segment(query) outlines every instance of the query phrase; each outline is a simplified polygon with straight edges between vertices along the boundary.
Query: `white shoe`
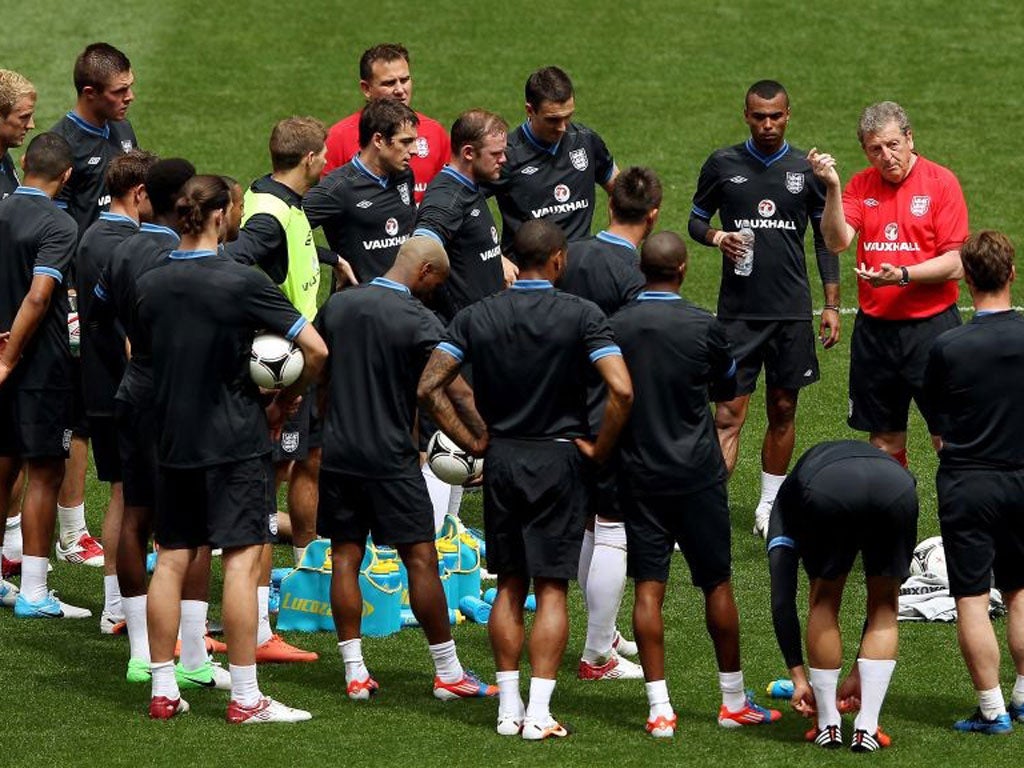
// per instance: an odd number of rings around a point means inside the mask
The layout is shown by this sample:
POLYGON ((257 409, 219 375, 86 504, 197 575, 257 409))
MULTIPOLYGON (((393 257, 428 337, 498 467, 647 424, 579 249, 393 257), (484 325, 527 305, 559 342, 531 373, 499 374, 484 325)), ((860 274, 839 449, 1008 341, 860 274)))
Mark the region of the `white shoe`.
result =
POLYGON ((253 724, 274 722, 293 723, 310 720, 312 716, 310 712, 289 707, 269 697, 264 696, 253 707, 245 707, 233 700, 229 702, 227 713, 228 722, 234 724, 253 724))
POLYGON ((613 650, 619 655, 634 658, 638 656, 639 650, 636 642, 626 639, 617 629, 612 645, 613 650))
POLYGON ((589 663, 581 658, 578 669, 578 678, 582 680, 609 680, 632 679, 644 679, 643 671, 640 665, 621 657, 613 650, 607 661, 602 664, 589 663))
POLYGON ((101 615, 100 622, 100 634, 113 635, 125 634, 127 630, 125 617, 122 615, 117 615, 104 610, 101 615))
POLYGON ((524 718, 521 737, 525 740, 544 740, 550 738, 563 738, 569 736, 569 731, 550 716, 546 722, 542 722, 528 718, 524 718))
POLYGON ((0 579, 0 606, 10 608, 14 608, 19 592, 19 588, 11 582, 0 579))
POLYGON ((55 551, 56 557, 72 564, 80 564, 93 567, 104 567, 104 551, 101 544, 86 531, 83 531, 74 542, 65 547, 59 537, 55 545, 55 551))
POLYGON ((511 713, 503 713, 499 711, 497 722, 496 731, 498 735, 507 736, 517 736, 521 734, 525 717, 522 713, 513 714, 511 713))

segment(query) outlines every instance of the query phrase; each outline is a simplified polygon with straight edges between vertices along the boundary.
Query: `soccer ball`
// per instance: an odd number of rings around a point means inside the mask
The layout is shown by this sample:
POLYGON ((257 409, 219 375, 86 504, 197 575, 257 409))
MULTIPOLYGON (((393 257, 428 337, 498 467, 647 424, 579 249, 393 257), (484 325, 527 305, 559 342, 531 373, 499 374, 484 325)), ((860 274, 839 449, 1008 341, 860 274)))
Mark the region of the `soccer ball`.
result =
POLYGON ((925 573, 935 574, 945 579, 948 575, 943 543, 941 536, 935 536, 926 539, 919 543, 914 551, 910 567, 911 574, 918 575, 925 573))
POLYGON ((300 348, 292 342, 279 335, 270 333, 260 333, 253 339, 249 365, 251 378, 260 387, 271 390, 281 389, 295 382, 301 374, 304 364, 304 357, 300 348))
POLYGON ((453 485, 461 485, 479 476, 483 469, 483 459, 474 457, 467 453, 441 431, 436 431, 427 444, 427 460, 434 475, 444 482, 453 485))

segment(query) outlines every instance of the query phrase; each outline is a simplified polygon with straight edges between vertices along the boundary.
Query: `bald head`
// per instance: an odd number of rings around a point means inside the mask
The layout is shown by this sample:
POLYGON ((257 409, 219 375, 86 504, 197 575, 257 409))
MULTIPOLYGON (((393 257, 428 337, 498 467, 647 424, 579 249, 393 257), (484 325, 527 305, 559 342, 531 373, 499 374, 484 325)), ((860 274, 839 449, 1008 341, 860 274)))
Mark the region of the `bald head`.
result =
POLYGON ((449 259, 443 246, 434 238, 427 236, 414 236, 405 241, 400 247, 393 265, 385 277, 407 286, 413 294, 420 298, 428 298, 435 288, 447 279, 450 269, 449 259))
POLYGON ((664 282, 681 284, 684 274, 688 256, 685 243, 679 235, 670 231, 662 231, 647 237, 641 251, 641 270, 649 283, 664 282))

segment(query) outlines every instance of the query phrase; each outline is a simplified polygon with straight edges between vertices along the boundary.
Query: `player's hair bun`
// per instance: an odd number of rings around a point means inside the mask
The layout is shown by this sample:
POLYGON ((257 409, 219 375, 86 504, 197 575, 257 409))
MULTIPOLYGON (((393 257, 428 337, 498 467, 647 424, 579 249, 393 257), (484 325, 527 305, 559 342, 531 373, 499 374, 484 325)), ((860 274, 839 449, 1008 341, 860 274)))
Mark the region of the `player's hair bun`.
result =
POLYGON ((207 221, 214 211, 226 209, 230 202, 230 188, 222 177, 213 175, 198 175, 188 180, 182 188, 175 206, 175 211, 178 219, 180 234, 197 235, 202 232, 207 221))

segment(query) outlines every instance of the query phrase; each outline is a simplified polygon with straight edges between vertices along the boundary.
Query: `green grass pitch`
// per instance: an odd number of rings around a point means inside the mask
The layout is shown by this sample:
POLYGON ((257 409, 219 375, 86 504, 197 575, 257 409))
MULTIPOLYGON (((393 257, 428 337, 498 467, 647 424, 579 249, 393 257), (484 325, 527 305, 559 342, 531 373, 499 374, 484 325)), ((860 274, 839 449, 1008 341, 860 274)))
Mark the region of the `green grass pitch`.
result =
MULTIPOLYGON (((956 170, 966 193, 973 228, 996 227, 1020 242, 1024 162, 1019 127, 1024 80, 1019 60, 1024 11, 1014 2, 820 2, 568 1, 554 4, 308 0, 298 4, 139 0, 119 7, 75 1, 5 2, 0 65, 26 74, 39 88, 37 126, 45 130, 74 103, 71 70, 75 55, 89 42, 107 39, 130 54, 137 78, 137 100, 129 113, 143 146, 166 156, 185 155, 203 172, 230 173, 245 182, 268 170, 267 140, 274 121, 290 114, 311 114, 331 123, 358 107, 357 60, 363 49, 381 40, 401 40, 413 51, 414 107, 449 124, 462 109, 477 105, 499 111, 514 124, 522 118, 522 85, 531 70, 553 62, 567 69, 577 86, 577 119, 601 131, 621 167, 645 163, 660 172, 666 189, 660 228, 684 232, 699 166, 713 148, 745 139, 741 102, 747 85, 766 76, 784 82, 793 100, 788 139, 804 150, 815 145, 837 155, 844 180, 866 164, 854 137, 857 115, 868 102, 895 98, 909 110, 919 152, 956 170)), ((777 726, 736 732, 719 729, 714 720, 718 699, 712 650, 703 627, 700 598, 677 559, 667 607, 668 682, 681 722, 672 742, 656 743, 641 730, 647 710, 641 682, 591 684, 574 679, 585 623, 577 588, 572 591, 572 635, 552 709, 578 730, 568 741, 533 746, 493 735, 494 702, 437 703, 430 695, 431 667, 422 635, 413 630, 364 644, 367 662, 383 686, 379 698, 365 706, 345 700, 342 667, 330 634, 289 638, 322 653, 319 664, 261 668, 263 690, 315 714, 313 722, 293 727, 229 728, 223 723, 225 695, 203 691, 190 696, 194 712, 171 723, 152 723, 145 717, 148 689, 124 684, 127 641, 99 636, 95 622, 15 622, 8 611, 0 612, 0 766, 44 762, 59 765, 419 765, 580 764, 807 765, 875 762, 886 765, 1009 765, 1019 761, 1019 734, 1003 740, 958 736, 949 725, 975 705, 951 625, 902 625, 900 659, 881 720, 895 745, 874 758, 822 753, 801 742, 806 722, 789 712, 777 726)), ((785 672, 771 629, 763 544, 749 533, 757 493, 764 401, 755 396, 732 485, 734 581, 740 608, 747 684, 757 690, 785 672)), ((823 380, 803 393, 798 418, 798 453, 820 440, 854 436, 845 426, 848 343, 853 316, 846 314, 840 347, 820 354, 823 380)), ((910 452, 922 499, 920 537, 936 534, 933 457, 921 419, 914 417, 910 452)), ((99 571, 58 565, 51 578, 65 599, 99 611, 103 594, 99 571)), ((707 308, 715 305, 719 265, 712 251, 694 245, 685 294, 707 308)), ((454 631, 465 664, 488 678, 494 673, 484 629, 465 623, 454 631)), ((860 629, 864 591, 852 578, 842 623, 850 656, 860 629)), ((105 492, 91 477, 87 505, 91 529, 98 533, 105 492)), ((850 255, 843 257, 843 306, 857 306, 850 255)), ((466 519, 479 520, 479 496, 467 503, 466 519)), ((821 304, 813 258, 809 261, 816 305, 821 304)), ((619 624, 628 628, 631 601, 627 596, 619 624)), ((1014 678, 1004 658, 1003 688, 1014 678)), ((282 546, 279 565, 291 557, 282 546)))

